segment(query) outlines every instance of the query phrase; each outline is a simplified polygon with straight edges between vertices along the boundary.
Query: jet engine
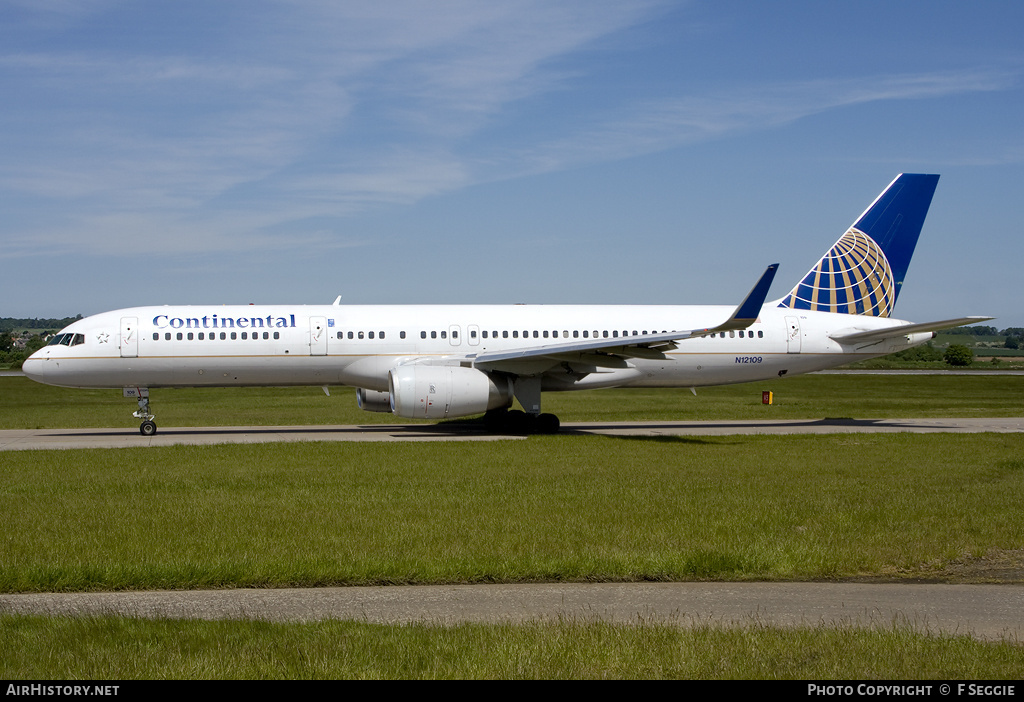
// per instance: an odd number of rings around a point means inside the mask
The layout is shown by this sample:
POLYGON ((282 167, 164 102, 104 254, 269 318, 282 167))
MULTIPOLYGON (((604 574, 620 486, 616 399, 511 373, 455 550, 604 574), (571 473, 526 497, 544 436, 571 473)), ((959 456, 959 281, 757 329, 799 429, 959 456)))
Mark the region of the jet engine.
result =
POLYGON ((357 403, 359 408, 365 411, 371 412, 392 413, 392 408, 389 392, 382 392, 361 388, 357 388, 356 393, 357 403))
POLYGON ((435 419, 453 418, 483 413, 490 410, 509 406, 512 402, 513 390, 511 379, 500 376, 493 376, 476 369, 457 366, 432 366, 411 364, 394 368, 389 371, 389 386, 392 410, 396 415, 408 418, 435 419))

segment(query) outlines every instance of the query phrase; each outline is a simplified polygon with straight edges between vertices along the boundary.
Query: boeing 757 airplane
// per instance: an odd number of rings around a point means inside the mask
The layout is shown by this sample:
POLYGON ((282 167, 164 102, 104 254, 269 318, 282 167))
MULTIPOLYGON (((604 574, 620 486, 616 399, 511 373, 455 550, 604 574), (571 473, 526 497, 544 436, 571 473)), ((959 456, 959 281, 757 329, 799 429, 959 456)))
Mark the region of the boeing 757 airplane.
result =
POLYGON ((152 435, 157 431, 150 405, 149 388, 205 386, 353 386, 361 409, 412 418, 441 419, 483 414, 491 427, 550 433, 559 430, 559 418, 541 412, 542 392, 615 387, 695 387, 756 381, 828 368, 913 347, 933 338, 935 331, 992 318, 970 317, 914 324, 891 317, 938 180, 938 175, 906 174, 899 175, 795 286, 783 298, 765 303, 778 264, 770 265, 739 306, 548 305, 464 305, 352 306, 330 305, 162 306, 121 309, 77 320, 24 362, 25 375, 41 383, 78 388, 118 388, 138 401, 141 434, 152 435), (509 411, 515 398, 526 412, 509 411))

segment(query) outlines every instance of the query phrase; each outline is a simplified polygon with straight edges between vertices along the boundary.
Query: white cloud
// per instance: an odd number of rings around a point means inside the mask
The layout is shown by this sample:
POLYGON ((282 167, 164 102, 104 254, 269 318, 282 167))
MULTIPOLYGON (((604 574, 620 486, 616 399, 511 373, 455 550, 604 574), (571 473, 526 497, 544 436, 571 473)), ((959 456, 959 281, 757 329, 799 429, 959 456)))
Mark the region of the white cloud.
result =
POLYGON ((529 155, 516 164, 509 164, 510 170, 521 169, 520 173, 553 171, 585 164, 617 160, 744 132, 775 127, 830 110, 866 103, 890 100, 916 100, 1008 89, 1018 81, 1018 73, 1001 69, 877 76, 835 81, 814 80, 752 86, 738 85, 711 95, 678 96, 631 107, 627 114, 610 118, 570 136, 540 144, 528 150, 529 155))

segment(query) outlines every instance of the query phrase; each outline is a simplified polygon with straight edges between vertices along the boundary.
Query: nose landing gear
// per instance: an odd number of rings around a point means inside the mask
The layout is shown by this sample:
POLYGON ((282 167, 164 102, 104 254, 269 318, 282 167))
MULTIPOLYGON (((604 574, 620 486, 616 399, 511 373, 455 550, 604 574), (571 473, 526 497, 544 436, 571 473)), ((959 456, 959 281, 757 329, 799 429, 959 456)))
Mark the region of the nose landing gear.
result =
POLYGON ((133 414, 134 417, 142 420, 139 430, 143 436, 151 436, 156 433, 157 427, 154 421, 155 417, 150 411, 148 388, 125 388, 124 391, 125 396, 138 397, 138 409, 133 414))

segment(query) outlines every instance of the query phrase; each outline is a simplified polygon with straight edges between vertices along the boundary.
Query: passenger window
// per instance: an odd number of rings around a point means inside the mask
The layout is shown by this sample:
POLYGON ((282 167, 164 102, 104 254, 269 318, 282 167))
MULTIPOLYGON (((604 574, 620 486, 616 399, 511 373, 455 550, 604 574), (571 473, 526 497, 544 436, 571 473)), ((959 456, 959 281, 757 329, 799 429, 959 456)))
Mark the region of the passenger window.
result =
POLYGON ((431 331, 430 334, 430 338, 432 339, 436 339, 437 337, 437 332, 435 331, 431 331))
POLYGON ((518 330, 513 330, 512 334, 513 338, 518 338, 518 330))
POLYGON ((171 333, 167 332, 166 334, 165 332, 165 339, 166 341, 170 341, 171 339, 171 333))
POLYGON ((368 337, 369 339, 373 339, 375 338, 374 333, 375 332, 372 331, 368 332, 368 337))
POLYGON ((502 331, 502 337, 507 339, 508 337, 508 331, 506 330, 504 331, 502 331))
POLYGON ((183 333, 179 332, 176 335, 176 340, 180 340, 179 341, 183 339, 183 333))
POLYGON ((421 339, 425 339, 426 337, 426 331, 421 331, 420 335, 421 339))
POLYGON ((280 338, 280 333, 276 331, 273 334, 273 338, 276 340, 280 338))
POLYGON ((447 337, 447 333, 446 331, 442 331, 441 330, 440 335, 442 339, 446 339, 447 337))
POLYGON ((406 332, 404 331, 400 331, 400 337, 401 339, 405 339, 406 337, 406 332))
POLYGON ((241 339, 243 340, 247 340, 248 338, 247 332, 241 332, 241 339))
POLYGON ((235 332, 231 332, 230 336, 231 340, 236 340, 237 338, 237 333, 235 332))
POLYGON ((358 335, 358 339, 364 339, 364 333, 363 331, 359 331, 357 337, 358 335))
POLYGON ((187 339, 191 341, 192 340, 194 339, 194 336, 192 332, 189 332, 187 335, 187 339))
POLYGON ((159 333, 155 333, 157 334, 154 334, 154 341, 158 341, 160 340, 160 336, 159 333))

